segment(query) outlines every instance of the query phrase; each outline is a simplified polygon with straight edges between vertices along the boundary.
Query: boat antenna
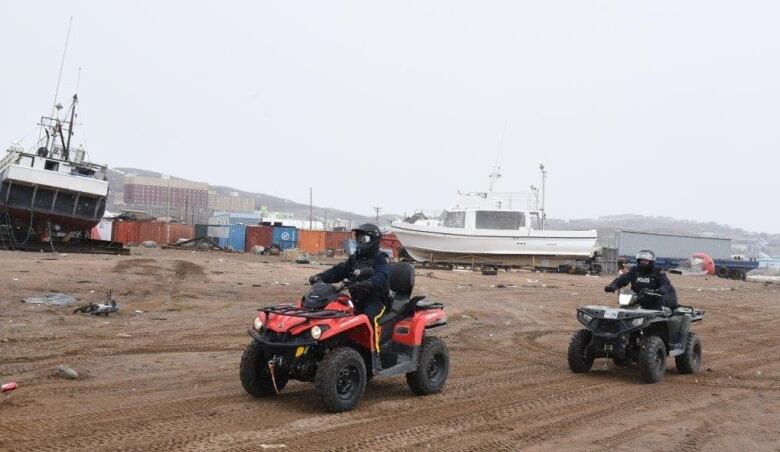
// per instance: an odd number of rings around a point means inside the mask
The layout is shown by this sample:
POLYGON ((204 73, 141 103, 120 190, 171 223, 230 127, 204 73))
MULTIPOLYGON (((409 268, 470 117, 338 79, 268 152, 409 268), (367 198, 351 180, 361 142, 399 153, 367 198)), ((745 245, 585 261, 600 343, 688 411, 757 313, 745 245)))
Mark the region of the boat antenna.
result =
POLYGON ((504 126, 502 132, 497 152, 495 165, 493 166, 493 170, 489 176, 490 179, 489 192, 493 192, 494 185, 497 179, 501 177, 499 163, 505 135, 507 129, 508 121, 509 120, 505 120, 504 126))
POLYGON ((541 206, 542 216, 541 214, 542 229, 544 229, 544 225, 546 217, 546 213, 545 208, 546 208, 545 197, 545 193, 547 173, 543 164, 540 163, 539 168, 542 178, 541 182, 542 182, 541 190, 542 202, 541 206))
POLYGON ((66 36, 65 44, 61 60, 61 65, 59 71, 58 79, 55 91, 52 113, 52 117, 54 116, 57 100, 59 90, 61 82, 62 74, 68 46, 69 38, 72 26, 73 16, 71 16, 70 19, 68 29, 66 36))

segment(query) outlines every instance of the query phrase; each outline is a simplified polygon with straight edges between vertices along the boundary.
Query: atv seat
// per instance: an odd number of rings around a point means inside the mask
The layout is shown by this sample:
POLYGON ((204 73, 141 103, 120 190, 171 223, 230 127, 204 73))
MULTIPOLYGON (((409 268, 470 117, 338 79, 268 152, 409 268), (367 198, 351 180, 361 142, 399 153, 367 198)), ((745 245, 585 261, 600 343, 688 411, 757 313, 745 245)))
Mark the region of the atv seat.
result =
POLYGON ((424 296, 411 296, 414 285, 415 273, 414 267, 407 263, 396 263, 391 268, 389 283, 391 294, 391 302, 388 311, 382 317, 379 322, 380 325, 394 323, 399 320, 410 315, 414 310, 417 303, 424 299, 424 296))

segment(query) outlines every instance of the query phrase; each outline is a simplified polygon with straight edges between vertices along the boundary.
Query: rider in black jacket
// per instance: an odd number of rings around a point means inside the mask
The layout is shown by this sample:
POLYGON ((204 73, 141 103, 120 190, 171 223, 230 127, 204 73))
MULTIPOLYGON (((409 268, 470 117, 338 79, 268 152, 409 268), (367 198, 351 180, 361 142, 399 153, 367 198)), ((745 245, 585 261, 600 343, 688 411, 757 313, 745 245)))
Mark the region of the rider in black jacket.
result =
POLYGON ((654 292, 661 295, 661 305, 673 309, 677 307, 677 297, 676 292, 665 272, 655 267, 655 253, 651 250, 641 250, 636 257, 636 266, 632 268, 626 273, 616 278, 614 281, 603 289, 607 292, 614 292, 630 284, 631 290, 640 296, 640 305, 643 307, 648 307, 657 304, 653 302, 653 297, 642 297, 643 293, 649 291, 654 292))
POLYGON ((350 294, 355 305, 357 312, 365 314, 374 327, 376 349, 379 350, 380 332, 378 321, 385 311, 385 307, 389 300, 389 287, 390 263, 388 255, 379 251, 381 236, 381 230, 374 224, 365 223, 352 230, 357 244, 357 252, 351 256, 346 261, 336 265, 330 269, 309 278, 310 284, 320 281, 331 284, 349 279, 357 283, 350 288, 350 294))

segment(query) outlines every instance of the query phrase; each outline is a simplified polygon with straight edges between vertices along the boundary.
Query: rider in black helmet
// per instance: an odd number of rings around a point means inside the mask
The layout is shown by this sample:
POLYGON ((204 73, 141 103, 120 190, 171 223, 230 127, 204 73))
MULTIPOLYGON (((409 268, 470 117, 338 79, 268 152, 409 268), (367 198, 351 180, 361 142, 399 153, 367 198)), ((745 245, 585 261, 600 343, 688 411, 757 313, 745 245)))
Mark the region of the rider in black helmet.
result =
MULTIPOLYGON (((614 280, 614 281, 603 289, 607 292, 614 292, 625 286, 630 284, 632 291, 640 295, 645 291, 652 291, 662 295, 661 304, 672 309, 677 308, 677 299, 676 292, 665 272, 655 267, 656 256, 652 250, 646 249, 638 252, 636 256, 636 266, 614 280)), ((640 304, 643 307, 652 305, 652 298, 648 297, 644 299, 640 299, 640 304)))
POLYGON ((310 284, 320 281, 331 284, 347 279, 358 282, 350 288, 351 296, 356 308, 357 312, 367 315, 374 328, 376 347, 379 351, 380 331, 378 321, 385 311, 385 306, 389 298, 389 287, 390 263, 388 255, 379 251, 380 242, 382 235, 380 229, 374 224, 366 223, 352 229, 358 250, 345 261, 326 271, 308 278, 310 284))

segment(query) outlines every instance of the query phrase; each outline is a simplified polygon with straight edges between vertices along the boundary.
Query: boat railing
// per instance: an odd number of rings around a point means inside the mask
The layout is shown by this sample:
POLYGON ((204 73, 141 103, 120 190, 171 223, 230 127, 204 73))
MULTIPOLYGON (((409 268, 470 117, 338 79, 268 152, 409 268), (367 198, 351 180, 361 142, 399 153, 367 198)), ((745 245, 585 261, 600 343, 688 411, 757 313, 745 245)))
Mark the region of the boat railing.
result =
POLYGON ((1 160, 0 161, 0 171, 10 164, 19 154, 19 152, 15 150, 8 150, 8 154, 1 160))

